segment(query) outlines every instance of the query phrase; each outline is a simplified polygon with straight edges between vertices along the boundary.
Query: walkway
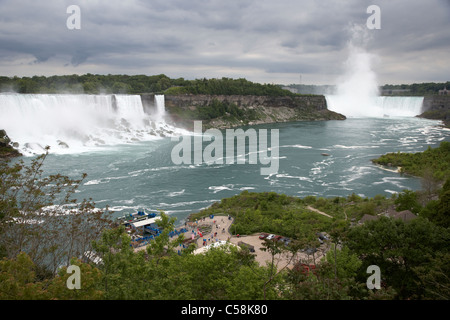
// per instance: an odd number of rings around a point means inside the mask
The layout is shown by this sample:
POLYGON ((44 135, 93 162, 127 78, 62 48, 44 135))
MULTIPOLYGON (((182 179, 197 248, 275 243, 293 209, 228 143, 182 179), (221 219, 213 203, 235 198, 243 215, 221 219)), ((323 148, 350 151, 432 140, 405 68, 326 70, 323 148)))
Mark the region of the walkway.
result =
POLYGON ((308 205, 307 208, 309 210, 320 214, 326 216, 330 218, 334 218, 333 217, 323 212, 308 205))

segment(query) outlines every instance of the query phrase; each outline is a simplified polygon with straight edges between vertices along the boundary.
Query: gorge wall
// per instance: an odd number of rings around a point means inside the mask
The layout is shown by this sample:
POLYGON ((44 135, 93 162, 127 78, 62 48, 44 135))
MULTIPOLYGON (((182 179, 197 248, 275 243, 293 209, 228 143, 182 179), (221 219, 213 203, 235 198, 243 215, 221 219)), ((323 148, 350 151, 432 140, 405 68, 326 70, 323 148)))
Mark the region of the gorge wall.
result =
POLYGON ((245 125, 268 123, 298 121, 335 120, 344 120, 345 116, 327 109, 327 103, 325 97, 321 95, 300 96, 296 97, 286 96, 281 97, 263 96, 239 95, 165 95, 165 106, 166 110, 174 122, 190 128, 194 120, 202 120, 204 127, 224 128, 245 125), (216 116, 212 112, 211 108, 221 109, 223 113, 216 116))
POLYGON ((423 106, 422 108, 423 112, 432 111, 446 110, 450 110, 450 95, 435 95, 431 96, 428 96, 424 97, 423 106))
POLYGON ((443 120, 446 127, 450 127, 450 95, 435 95, 433 96, 428 96, 424 97, 423 105, 422 109, 423 113, 419 116, 421 117, 430 119, 443 120))

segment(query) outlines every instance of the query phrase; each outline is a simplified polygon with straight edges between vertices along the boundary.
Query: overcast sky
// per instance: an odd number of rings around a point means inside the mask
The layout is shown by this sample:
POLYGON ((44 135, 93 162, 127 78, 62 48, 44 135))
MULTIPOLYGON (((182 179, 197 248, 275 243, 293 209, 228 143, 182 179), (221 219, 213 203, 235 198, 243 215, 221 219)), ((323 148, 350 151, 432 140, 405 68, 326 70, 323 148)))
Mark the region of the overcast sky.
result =
POLYGON ((335 84, 343 73, 348 55, 348 44, 356 28, 363 29, 365 40, 361 48, 374 56, 372 68, 376 74, 380 85, 389 83, 442 82, 450 80, 450 0, 385 0, 381 1, 349 0, 330 1, 326 0, 153 0, 148 1, 128 0, 45 0, 0 0, 0 75, 9 76, 57 75, 94 73, 103 74, 165 74, 172 78, 182 77, 186 79, 231 77, 266 83, 335 84), (378 5, 381 10, 381 29, 369 30, 365 23, 371 15, 366 12, 369 5, 378 5), (70 5, 79 5, 81 29, 68 30, 66 21, 72 15, 65 12, 70 5))

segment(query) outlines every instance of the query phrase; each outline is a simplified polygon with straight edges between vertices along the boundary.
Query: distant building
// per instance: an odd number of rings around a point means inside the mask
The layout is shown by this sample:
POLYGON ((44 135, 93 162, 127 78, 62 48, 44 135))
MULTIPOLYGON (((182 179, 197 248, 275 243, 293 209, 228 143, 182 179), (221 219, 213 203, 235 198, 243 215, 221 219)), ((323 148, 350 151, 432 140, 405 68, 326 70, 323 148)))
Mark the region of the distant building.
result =
POLYGON ((389 216, 396 219, 400 219, 404 221, 405 222, 415 219, 417 216, 410 211, 408 210, 397 212, 395 210, 391 210, 386 214, 389 216))
POLYGON ((287 90, 291 92, 296 94, 297 92, 298 94, 298 90, 294 88, 286 86, 281 88, 284 90, 287 90))
POLYGON ((439 95, 448 95, 449 93, 449 89, 448 91, 446 87, 445 86, 443 90, 439 90, 439 95))
POLYGON ((408 222, 418 217, 410 211, 406 210, 398 212, 391 208, 385 214, 375 215, 377 216, 365 214, 361 219, 358 224, 363 224, 368 221, 372 220, 376 220, 382 215, 396 219, 400 219, 404 222, 408 222))
POLYGON ((376 216, 365 214, 358 223, 363 224, 368 221, 372 220, 376 220, 380 217, 376 216))

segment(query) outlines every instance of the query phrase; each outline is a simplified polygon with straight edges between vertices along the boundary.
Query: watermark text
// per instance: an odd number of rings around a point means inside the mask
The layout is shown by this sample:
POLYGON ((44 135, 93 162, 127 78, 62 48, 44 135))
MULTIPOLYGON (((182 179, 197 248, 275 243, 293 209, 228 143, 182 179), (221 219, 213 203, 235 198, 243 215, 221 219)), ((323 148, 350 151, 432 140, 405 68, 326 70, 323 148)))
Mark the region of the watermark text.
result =
MULTIPOLYGON (((260 169, 260 175, 266 175, 277 174, 279 167, 279 129, 270 129, 270 147, 268 144, 268 139, 269 133, 267 129, 259 129, 258 131, 252 128, 246 130, 240 129, 226 129, 224 138, 222 131, 215 129, 208 129, 203 133, 202 121, 194 121, 194 135, 182 136, 180 142, 172 148, 171 156, 172 162, 177 165, 184 164, 201 164, 205 163, 209 165, 214 164, 246 164, 248 159, 248 164, 254 164, 269 165, 260 169), (210 142, 204 149, 203 142, 210 142)), ((179 141, 181 137, 173 137, 171 141, 179 141)))
POLYGON ((79 6, 75 5, 71 5, 67 8, 66 13, 68 14, 72 14, 67 18, 66 23, 66 25, 69 30, 77 30, 81 29, 81 11, 79 6))
POLYGON ((376 265, 371 265, 367 268, 366 272, 372 275, 368 277, 366 284, 368 289, 372 290, 373 289, 380 289, 381 287, 381 273, 380 268, 376 265))
POLYGON ((371 30, 376 29, 381 29, 381 10, 379 6, 375 5, 370 5, 367 9, 367 14, 371 14, 367 19, 366 24, 367 28, 371 30))

